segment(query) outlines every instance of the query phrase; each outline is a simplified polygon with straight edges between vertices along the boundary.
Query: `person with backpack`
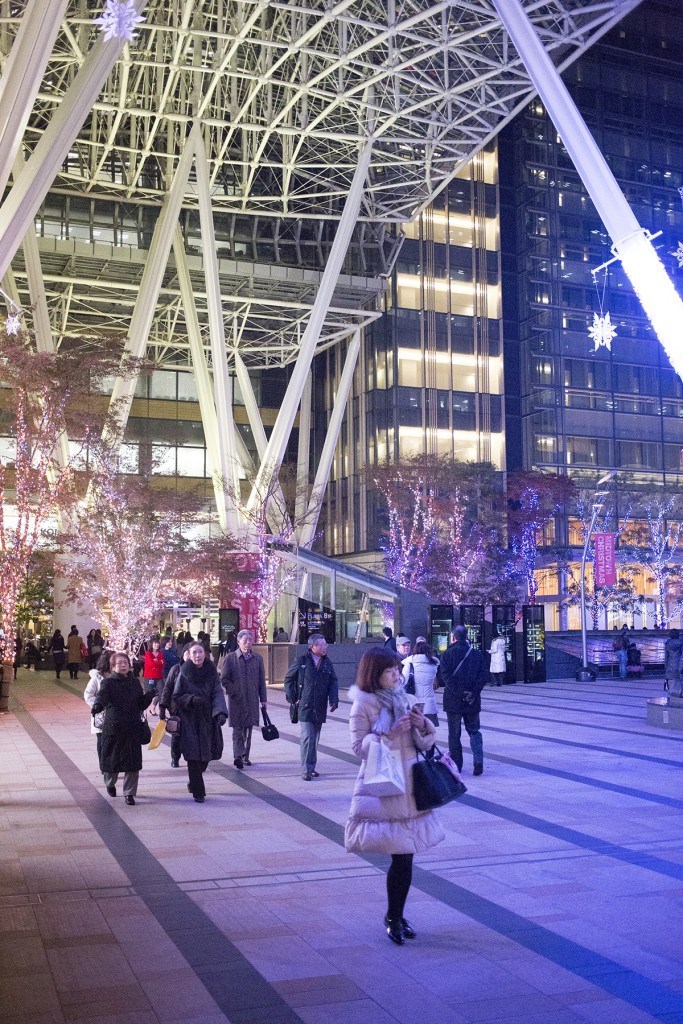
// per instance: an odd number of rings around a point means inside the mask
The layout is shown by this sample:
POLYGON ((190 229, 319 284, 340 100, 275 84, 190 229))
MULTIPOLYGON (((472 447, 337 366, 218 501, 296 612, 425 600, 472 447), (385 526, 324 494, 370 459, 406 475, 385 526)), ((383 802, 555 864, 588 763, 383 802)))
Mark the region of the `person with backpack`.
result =
POLYGON ((322 725, 326 720, 328 705, 331 713, 338 709, 338 682, 335 670, 327 654, 328 644, 323 634, 315 633, 308 638, 308 653, 293 662, 285 676, 285 695, 289 705, 298 709, 298 717, 292 717, 293 722, 300 722, 301 771, 303 780, 309 781, 320 776, 316 768, 317 760, 317 747, 322 725))

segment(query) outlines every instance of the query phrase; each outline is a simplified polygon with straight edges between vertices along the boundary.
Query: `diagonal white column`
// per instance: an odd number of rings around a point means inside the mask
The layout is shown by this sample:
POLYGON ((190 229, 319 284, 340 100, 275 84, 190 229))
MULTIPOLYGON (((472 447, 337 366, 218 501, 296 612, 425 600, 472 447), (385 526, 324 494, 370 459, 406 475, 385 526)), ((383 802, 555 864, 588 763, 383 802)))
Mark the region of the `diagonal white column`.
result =
POLYGON ((0 196, 4 193, 22 138, 69 0, 42 0, 27 5, 0 79, 0 196))
POLYGON ((308 502, 308 487, 310 459, 311 416, 312 406, 312 374, 309 370, 299 406, 299 431, 297 461, 297 486, 295 512, 295 521, 299 524, 303 523, 308 502))
MULTIPOLYGON (((125 44, 125 38, 114 38, 105 42, 101 33, 65 94, 48 126, 0 209, 0 278, 4 275, 75 140, 125 44)), ((134 7, 140 14, 148 0, 133 0, 134 7)), ((44 0, 32 0, 32 6, 40 6, 44 0)))
MULTIPOLYGON (((194 146, 199 127, 195 126, 186 140, 171 188, 167 195, 155 227, 132 318, 124 354, 140 359, 144 356, 158 298, 180 214, 194 157, 194 146)), ((111 406, 116 422, 104 432, 103 439, 106 443, 115 444, 121 440, 129 414, 137 379, 134 375, 116 378, 112 393, 111 406)))
POLYGON ((561 78, 538 37, 519 0, 492 0, 499 17, 524 64, 613 241, 613 252, 620 260, 648 317, 676 372, 683 377, 683 303, 649 239, 634 214, 561 78))
POLYGON ((256 507, 262 495, 267 494, 272 479, 279 471, 319 338, 359 213, 372 152, 372 138, 368 138, 362 146, 357 165, 312 310, 301 343, 299 352, 289 384, 248 502, 248 509, 256 507))
MULTIPOLYGON (((245 404, 245 408, 256 446, 259 461, 263 458, 267 445, 267 439, 256 397, 247 368, 238 351, 234 349, 233 354, 236 376, 245 404)), ((287 514, 285 498, 279 484, 272 488, 273 500, 269 501, 268 509, 266 511, 269 524, 274 533, 280 535, 291 530, 291 523, 287 514)))
POLYGON ((192 283, 187 262, 183 235, 180 226, 176 224, 173 242, 173 248, 181 298, 185 313, 186 327, 193 369, 197 387, 200 410, 207 448, 207 458, 212 478, 219 521, 222 529, 227 532, 228 520, 225 489, 223 485, 220 462, 218 438, 218 426, 211 379, 200 329, 192 283))
POLYGON ((323 497, 327 485, 348 399, 352 386, 354 373, 360 348, 360 333, 358 329, 354 334, 348 349, 333 407, 310 498, 305 521, 302 528, 299 543, 301 547, 310 547, 315 538, 323 497))
POLYGON ((200 128, 195 137, 196 167, 202 246, 203 266, 206 285, 210 340, 212 357, 214 398, 218 424, 218 440, 220 464, 224 487, 232 497, 227 509, 228 525, 230 531, 237 535, 241 525, 238 516, 235 503, 240 491, 231 388, 228 370, 224 321, 221 301, 220 282, 211 196, 208 161, 200 128))

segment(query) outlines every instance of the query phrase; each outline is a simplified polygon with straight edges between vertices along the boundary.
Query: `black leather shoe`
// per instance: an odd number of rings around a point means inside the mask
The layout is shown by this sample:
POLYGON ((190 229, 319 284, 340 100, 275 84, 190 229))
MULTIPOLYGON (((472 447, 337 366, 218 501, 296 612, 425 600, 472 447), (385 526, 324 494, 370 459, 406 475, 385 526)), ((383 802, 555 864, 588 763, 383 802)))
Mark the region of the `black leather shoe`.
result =
POLYGON ((388 915, 385 915, 384 921, 388 938, 394 943, 398 945, 402 945, 405 944, 405 937, 403 928, 400 920, 393 920, 388 917, 388 915))
POLYGON ((171 765, 173 768, 177 768, 181 766, 180 765, 179 760, 175 759, 171 759, 171 765))
POLYGON ((479 776, 483 774, 483 763, 475 763, 473 769, 473 776, 479 776))
POLYGON ((305 781, 311 781, 313 777, 312 773, 308 772, 302 775, 302 779, 305 781))
POLYGON ((252 763, 248 758, 243 758, 242 761, 244 766, 249 767, 251 767, 252 763))
POLYGON ((242 758, 240 757, 236 757, 238 758, 235 758, 233 763, 236 768, 240 770, 243 769, 244 763, 242 758))
POLYGON ((313 769, 310 773, 310 775, 314 778, 316 778, 320 777, 320 773, 319 773, 313 769))
POLYGON ((111 785, 112 786, 107 786, 107 792, 111 797, 115 797, 116 795, 116 790, 115 786, 111 785))
POLYGON ((405 918, 401 918, 401 925, 405 938, 412 939, 416 939, 416 932, 412 926, 405 918))
POLYGON ((205 797, 201 795, 194 795, 194 798, 195 802, 202 803, 205 801, 205 797))
POLYGON ((125 799, 125 803, 128 805, 135 805, 136 801, 132 795, 128 795, 123 799, 125 799))

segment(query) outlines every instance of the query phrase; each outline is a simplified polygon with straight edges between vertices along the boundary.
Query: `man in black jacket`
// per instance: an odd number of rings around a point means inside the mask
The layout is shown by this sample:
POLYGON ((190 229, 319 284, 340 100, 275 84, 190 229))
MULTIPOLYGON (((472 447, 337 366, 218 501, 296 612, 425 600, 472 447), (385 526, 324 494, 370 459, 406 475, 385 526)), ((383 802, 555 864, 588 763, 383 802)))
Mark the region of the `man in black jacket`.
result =
POLYGON ((463 764, 463 752, 461 742, 461 725, 463 721, 470 740, 474 763, 473 775, 483 774, 483 742, 480 730, 481 691, 489 677, 483 653, 471 647, 467 639, 467 632, 464 626, 457 626, 453 633, 454 642, 443 655, 441 662, 441 674, 445 685, 443 706, 447 716, 450 754, 460 770, 463 764))
POLYGON ((327 642, 321 634, 312 634, 308 640, 308 653, 292 663, 285 677, 285 693, 287 701, 291 704, 299 702, 300 739, 302 778, 308 782, 320 775, 315 769, 317 761, 317 745, 322 725, 326 720, 328 702, 330 712, 336 711, 338 706, 338 683, 335 670, 327 655, 327 642))

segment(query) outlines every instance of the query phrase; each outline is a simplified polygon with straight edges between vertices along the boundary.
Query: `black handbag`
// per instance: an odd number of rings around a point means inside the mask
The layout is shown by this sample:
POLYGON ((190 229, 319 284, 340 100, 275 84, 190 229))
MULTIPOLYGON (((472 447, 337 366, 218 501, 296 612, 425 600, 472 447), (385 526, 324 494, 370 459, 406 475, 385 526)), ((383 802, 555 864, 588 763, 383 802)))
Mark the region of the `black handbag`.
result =
POLYGON ((279 738, 279 732, 276 726, 273 725, 266 710, 262 708, 263 724, 261 731, 264 741, 271 741, 279 738))
POLYGON ((299 721, 299 705, 303 690, 303 677, 305 673, 305 658, 302 658, 299 668, 297 678, 297 699, 289 704, 289 710, 290 720, 292 724, 297 724, 299 721))
POLYGON ((296 701, 289 704, 289 712, 290 720, 292 724, 297 724, 299 721, 299 701, 296 701))
POLYGON ((166 717, 166 732, 172 736, 179 736, 181 731, 181 721, 179 716, 171 714, 166 717))
POLYGON ((425 753, 418 750, 418 757, 412 768, 412 777, 415 802, 419 811, 424 811, 440 807, 468 792, 466 786, 453 775, 446 765, 441 762, 438 756, 429 756, 425 753))
POLYGON ((146 716, 144 712, 142 712, 140 721, 141 735, 141 741, 142 745, 148 744, 151 740, 152 736, 151 730, 146 716))
POLYGON ((416 694, 415 679, 415 675, 414 664, 411 660, 409 667, 409 676, 408 680, 405 685, 404 689, 406 694, 414 695, 416 694))

